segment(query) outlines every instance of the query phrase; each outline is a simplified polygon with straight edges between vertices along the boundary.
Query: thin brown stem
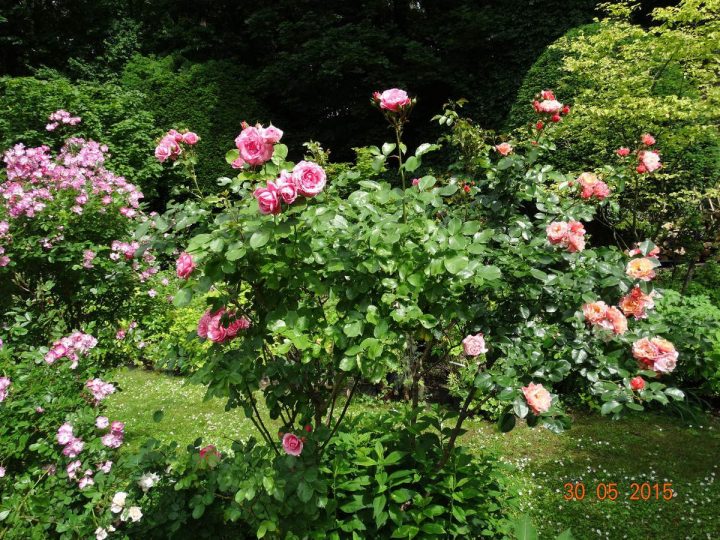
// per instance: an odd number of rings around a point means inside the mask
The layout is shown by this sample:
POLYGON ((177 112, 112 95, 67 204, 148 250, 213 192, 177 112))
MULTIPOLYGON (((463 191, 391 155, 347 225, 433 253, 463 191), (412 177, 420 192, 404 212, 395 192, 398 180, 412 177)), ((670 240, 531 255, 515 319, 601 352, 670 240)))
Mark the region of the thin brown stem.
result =
POLYGON ((342 411, 328 439, 324 442, 319 451, 319 457, 323 453, 325 448, 328 444, 337 431, 341 423, 344 418, 359 382, 360 377, 356 377, 355 379, 349 395, 348 396, 342 411))

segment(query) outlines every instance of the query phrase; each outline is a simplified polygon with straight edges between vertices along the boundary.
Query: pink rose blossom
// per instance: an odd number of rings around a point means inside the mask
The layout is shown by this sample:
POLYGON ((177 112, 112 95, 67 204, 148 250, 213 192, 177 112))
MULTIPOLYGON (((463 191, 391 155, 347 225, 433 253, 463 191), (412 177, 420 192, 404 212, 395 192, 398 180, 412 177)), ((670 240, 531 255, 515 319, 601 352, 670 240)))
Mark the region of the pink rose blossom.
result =
POLYGON ((326 175, 324 170, 318 165, 314 163, 305 161, 301 161, 293 168, 292 176, 298 191, 302 195, 309 198, 317 195, 322 192, 326 184, 326 175))
POLYGON ((9 392, 9 388, 11 385, 11 379, 5 376, 0 377, 0 402, 2 402, 6 399, 9 392))
POLYGON ((191 254, 184 252, 180 254, 176 263, 176 268, 177 276, 182 279, 188 279, 196 267, 193 260, 191 254))
POLYGON ((290 433, 286 433, 282 439, 282 445, 284 450, 288 455, 295 456, 300 456, 302 452, 303 448, 303 444, 302 440, 295 435, 290 433))
POLYGON ((98 416, 96 419, 95 423, 96 427, 100 429, 104 429, 108 427, 109 425, 109 420, 107 417, 103 416, 98 416))
POLYGON ((196 144, 199 140, 199 138, 197 134, 193 132, 187 132, 182 135, 182 141, 186 144, 191 145, 191 146, 196 144))
POLYGON ((387 110, 394 112, 397 112, 403 108, 411 104, 411 100, 406 91, 397 88, 393 88, 384 91, 379 94, 375 93, 374 95, 379 102, 381 108, 387 110))
POLYGON ((114 433, 112 432, 105 435, 101 438, 101 442, 104 446, 115 449, 120 447, 123 442, 123 435, 120 433, 114 433))
POLYGON ((272 125, 271 125, 266 128, 260 128, 261 134, 266 143, 277 144, 281 139, 283 135, 283 131, 272 125))
POLYGON ((656 142, 655 138, 650 134, 646 133, 641 136, 641 141, 644 145, 649 146, 653 146, 656 142))
POLYGON ((606 183, 598 179, 596 175, 592 173, 584 172, 577 179, 582 189, 581 196, 584 200, 593 197, 597 198, 599 200, 603 200, 611 193, 606 183))
POLYGON ((64 423, 58 430, 56 437, 58 444, 62 445, 66 445, 71 442, 74 437, 73 430, 73 426, 68 423, 64 423))
POLYGON ((651 338, 643 338, 635 342, 632 347, 632 352, 634 357, 640 364, 660 373, 667 373, 672 372, 675 368, 679 354, 672 343, 660 337, 655 337, 651 338))
POLYGON ((559 113, 563 109, 563 104, 558 101, 554 99, 540 101, 537 107, 538 112, 555 115, 559 113))
POLYGON ((158 145, 155 149, 154 155, 157 160, 162 163, 166 161, 170 157, 172 153, 169 147, 162 145, 158 145))
POLYGON ((297 187, 291 174, 284 169, 280 174, 275 183, 278 193, 285 203, 289 205, 293 203, 297 199, 298 191, 297 187))
POLYGON ((567 222, 552 222, 546 227, 547 237, 549 242, 554 245, 560 244, 566 240, 569 229, 567 222))
POLYGON ((278 194, 278 190, 274 182, 267 182, 267 187, 258 187, 253 193, 253 195, 257 200, 260 213, 265 214, 278 214, 281 210, 280 198, 278 194))
POLYGON ((418 178, 413 178, 412 181, 412 185, 414 186, 418 186, 420 182, 420 179, 418 178))
POLYGON ((80 460, 76 460, 68 464, 66 468, 66 471, 69 477, 70 478, 74 479, 76 476, 76 472, 81 468, 82 464, 80 460))
POLYGON ((488 352, 485 342, 483 333, 479 333, 475 335, 469 335, 464 338, 462 342, 464 352, 466 356, 477 356, 488 352))
POLYGON ((251 127, 246 127, 238 136, 235 140, 236 146, 240 152, 240 158, 252 166, 259 166, 271 159, 273 152, 273 143, 263 136, 263 128, 251 127))
POLYGON ((608 307, 606 303, 602 301, 588 303, 583 305, 582 309, 585 320, 590 323, 596 325, 600 324, 606 317, 608 307))
POLYGON ((506 156, 512 153, 513 149, 512 145, 506 142, 501 143, 495 146, 496 151, 502 155, 502 156, 506 156))
POLYGON ((634 390, 640 390, 644 389, 645 386, 645 382, 643 378, 639 376, 636 376, 630 380, 630 385, 633 391, 634 390))
POLYGON ((80 454, 84 448, 84 442, 79 438, 72 438, 65 447, 62 452, 67 457, 73 458, 80 454))
POLYGON ((645 171, 637 171, 640 172, 646 172, 651 173, 661 168, 662 164, 658 152, 646 150, 639 152, 638 156, 640 161, 640 164, 645 171))
POLYGON ((542 384, 536 384, 532 382, 527 386, 522 388, 523 393, 528 405, 534 414, 537 415, 546 412, 550 409, 552 402, 552 398, 549 392, 544 388, 542 384))
POLYGON ((653 294, 646 294, 641 290, 639 286, 635 286, 631 291, 620 300, 619 305, 620 308, 626 316, 632 316, 636 319, 643 319, 647 317, 646 310, 654 308, 654 303, 653 294))
POLYGON ((98 466, 98 470, 106 474, 110 472, 112 468, 113 464, 113 462, 109 460, 102 463, 98 466))

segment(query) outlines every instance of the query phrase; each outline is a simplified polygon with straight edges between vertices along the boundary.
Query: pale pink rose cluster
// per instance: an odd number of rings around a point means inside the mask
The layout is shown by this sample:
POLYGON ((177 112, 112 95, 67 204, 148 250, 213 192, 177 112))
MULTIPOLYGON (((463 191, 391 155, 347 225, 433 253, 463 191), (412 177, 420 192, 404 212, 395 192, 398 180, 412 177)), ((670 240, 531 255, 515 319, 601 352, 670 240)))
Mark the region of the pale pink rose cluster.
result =
POLYGON ((156 147, 154 153, 156 159, 162 163, 168 160, 174 161, 178 159, 184 150, 183 145, 194 146, 199 140, 198 135, 191 131, 184 130, 183 132, 179 132, 175 129, 171 129, 161 138, 156 147))
POLYGON ((586 199, 593 197, 602 201, 610 195, 610 190, 607 184, 601 180, 594 173, 584 172, 576 179, 581 188, 581 198, 586 199))
POLYGON ((631 291, 620 300, 619 305, 620 308, 626 316, 632 316, 636 319, 642 319, 647 317, 646 310, 654 308, 654 299, 655 291, 653 291, 649 294, 644 293, 637 284, 631 291))
POLYGON ((186 252, 182 252, 178 258, 176 262, 176 273, 178 278, 184 279, 188 279, 196 267, 196 266, 190 254, 186 252))
POLYGON ((91 250, 84 250, 83 255, 83 262, 82 266, 87 269, 90 269, 94 267, 93 262, 96 256, 95 252, 91 250))
POLYGON ((46 131, 53 131, 60 125, 68 125, 73 126, 78 124, 81 122, 81 118, 77 116, 73 116, 68 112, 62 109, 60 109, 52 113, 48 118, 51 122, 46 125, 46 131))
MULTIPOLYGON (((547 116, 551 122, 560 122, 562 115, 566 115, 570 113, 570 108, 557 100, 553 91, 549 90, 543 90, 537 98, 533 102, 533 107, 536 113, 547 116)), ((538 122, 537 128, 542 130, 542 122, 538 122)))
POLYGON ((558 245, 566 249, 571 253, 583 251, 585 247, 584 236, 586 232, 582 223, 577 221, 570 221, 568 222, 560 221, 551 223, 546 227, 547 238, 551 245, 558 245))
POLYGON ((607 305, 602 301, 583 304, 583 314, 586 321, 595 326, 611 331, 615 334, 620 335, 624 334, 628 328, 627 320, 624 314, 616 307, 607 305))
POLYGON ((58 359, 67 358, 71 361, 70 369, 76 369, 80 356, 84 356, 97 345, 97 339, 91 335, 76 331, 70 335, 54 342, 44 359, 49 364, 54 364, 58 359))
POLYGON ((282 438, 282 447, 286 454, 297 457, 301 455, 303 448, 304 444, 302 438, 298 437, 294 434, 290 433, 285 433, 282 438))
MULTIPOLYGON (((113 421, 110 425, 110 431, 101 437, 101 442, 104 446, 115 449, 120 447, 122 445, 124 437, 124 431, 125 423, 118 421, 113 421)), ((106 422, 99 422, 100 419, 106 417, 99 417, 96 420, 96 427, 103 425, 107 426, 106 422)))
POLYGON ((654 337, 652 338, 643 338, 637 341, 633 344, 632 351, 634 357, 641 365, 659 373, 671 373, 675 368, 679 354, 671 342, 661 337, 654 337))
POLYGON ((252 193, 258 203, 259 211, 263 214, 277 214, 281 212, 283 202, 288 205, 296 201, 298 194, 308 198, 314 197, 323 191, 327 181, 326 174, 322 167, 315 163, 301 160, 293 169, 291 173, 285 170, 281 172, 279 177, 273 182, 269 181, 265 187, 259 187, 252 193))
POLYGON ((238 334, 240 330, 245 330, 249 328, 251 323, 247 317, 241 316, 238 317, 234 311, 228 311, 223 307, 214 312, 210 310, 206 311, 199 321, 197 331, 199 337, 206 338, 215 343, 225 343, 235 338, 238 334), (227 326, 223 323, 223 318, 225 318, 227 326))
POLYGON ((231 164, 233 168, 241 168, 246 165, 253 166, 260 166, 271 159, 274 151, 274 145, 280 141, 283 135, 283 131, 271 125, 265 128, 261 125, 251 126, 244 122, 242 125, 243 129, 235 140, 235 144, 239 152, 239 157, 231 164))
POLYGON ((478 334, 466 336, 462 341, 464 354, 467 356, 477 356, 488 352, 485 342, 483 333, 478 333, 478 334))
POLYGON ((106 382, 99 378, 95 378, 87 381, 85 386, 89 389, 93 396, 96 404, 97 404, 108 396, 112 394, 116 391, 116 387, 112 384, 106 382))
POLYGON ((125 242, 116 240, 111 243, 111 251, 110 258, 115 261, 119 260, 122 257, 127 260, 132 260, 135 254, 140 247, 139 243, 135 241, 129 242, 125 242))
POLYGON ((9 393, 9 389, 11 385, 11 379, 3 375, 0 379, 0 402, 3 402, 7 397, 9 393))
MULTIPOLYGON (((7 181, 0 185, 0 195, 9 215, 14 218, 24 216, 32 218, 47 207, 48 202, 54 200, 61 191, 75 191, 70 210, 81 216, 86 205, 96 198, 102 200, 102 205, 106 206, 116 201, 135 213, 143 194, 132 184, 103 167, 108 147, 95 142, 75 137, 67 140, 55 159, 50 153, 50 148, 46 146, 27 148, 22 144, 18 144, 5 152, 3 159, 6 165, 7 181), (122 197, 114 198, 114 194, 122 197)), ((102 212, 107 211, 101 207, 98 211, 102 212)))
POLYGON ((81 453, 84 448, 84 442, 79 437, 75 437, 72 425, 66 422, 58 430, 56 437, 58 444, 64 447, 62 452, 66 457, 74 458, 81 453))
POLYGON ((373 92, 373 100, 381 109, 396 113, 401 112, 413 103, 405 90, 396 88, 392 88, 381 92, 373 92))
POLYGON ((536 384, 531 382, 526 386, 522 387, 522 391, 529 407, 535 415, 538 415, 548 411, 552 404, 552 397, 548 390, 544 388, 542 384, 536 384))

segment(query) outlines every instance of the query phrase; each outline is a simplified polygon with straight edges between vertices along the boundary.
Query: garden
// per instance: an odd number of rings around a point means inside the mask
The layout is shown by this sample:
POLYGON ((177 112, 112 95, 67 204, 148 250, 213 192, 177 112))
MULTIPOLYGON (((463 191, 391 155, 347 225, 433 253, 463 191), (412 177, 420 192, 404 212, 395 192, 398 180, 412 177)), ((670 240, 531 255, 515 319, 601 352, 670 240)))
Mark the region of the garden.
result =
POLYGON ((354 2, 199 3, 115 1, 21 2, 0 9, 0 539, 322 539, 712 539, 720 536, 720 250, 720 0, 626 1, 470 2, 354 2))

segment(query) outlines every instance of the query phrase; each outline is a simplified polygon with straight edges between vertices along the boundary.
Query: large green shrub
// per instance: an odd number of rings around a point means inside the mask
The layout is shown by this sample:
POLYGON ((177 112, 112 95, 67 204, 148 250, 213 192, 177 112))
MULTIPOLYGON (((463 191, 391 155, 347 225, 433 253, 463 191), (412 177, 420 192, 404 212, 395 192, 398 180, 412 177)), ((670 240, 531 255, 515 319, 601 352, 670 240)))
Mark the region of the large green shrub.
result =
MULTIPOLYGON (((133 89, 145 96, 144 107, 153 113, 157 128, 164 130, 190 128, 202 138, 198 148, 197 172, 200 184, 208 192, 217 191, 216 179, 233 172, 223 160, 228 142, 234 139, 241 130, 241 121, 252 123, 269 120, 253 95, 254 87, 252 73, 241 65, 230 61, 210 61, 203 63, 192 63, 178 56, 159 58, 136 55, 129 61, 120 77, 120 84, 125 88, 133 89)), ((172 183, 181 182, 181 176, 169 176, 168 181, 172 183)), ((162 134, 160 130, 154 130, 158 137, 162 134)))
POLYGON ((576 172, 599 167, 616 160, 615 150, 622 146, 632 146, 645 131, 654 134, 664 167, 649 181, 640 181, 637 199, 633 189, 619 199, 620 211, 606 215, 608 222, 630 242, 638 229, 638 237, 652 237, 670 252, 704 258, 717 247, 717 206, 712 203, 716 197, 720 172, 720 95, 715 64, 720 7, 716 0, 705 1, 687 0, 676 6, 653 11, 653 27, 645 28, 628 22, 631 10, 623 6, 610 6, 611 17, 594 24, 574 29, 550 46, 528 73, 508 120, 510 127, 522 126, 532 118, 527 105, 541 88, 554 88, 573 106, 572 111, 555 133, 557 149, 549 158, 553 165, 576 172), (636 208, 640 223, 635 227, 631 218, 636 208))

